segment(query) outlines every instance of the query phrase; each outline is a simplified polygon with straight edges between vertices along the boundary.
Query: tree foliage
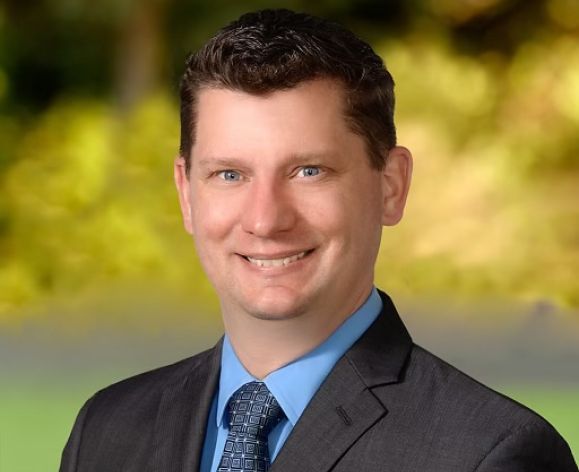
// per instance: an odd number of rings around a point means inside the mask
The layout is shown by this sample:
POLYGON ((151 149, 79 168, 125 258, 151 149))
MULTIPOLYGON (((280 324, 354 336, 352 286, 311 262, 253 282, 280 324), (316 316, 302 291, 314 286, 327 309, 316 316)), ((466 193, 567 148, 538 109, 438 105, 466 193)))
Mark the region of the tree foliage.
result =
MULTIPOLYGON (((576 308, 579 304, 576 275, 579 271, 579 225, 577 200, 579 184, 579 4, 573 0, 545 0, 529 3, 521 0, 435 1, 325 0, 314 5, 295 0, 278 5, 325 15, 347 24, 377 47, 397 81, 399 140, 416 154, 415 182, 405 220, 400 227, 386 230, 376 275, 380 285, 408 296, 440 295, 545 300, 576 308)), ((192 293, 198 300, 213 300, 190 241, 182 232, 170 167, 178 146, 177 78, 186 52, 195 48, 219 26, 247 10, 269 6, 264 2, 153 0, 38 2, 34 5, 8 0, 0 8, 0 311, 8 321, 20 318, 18 309, 57 296, 80 296, 112 283, 146 281, 192 293)))

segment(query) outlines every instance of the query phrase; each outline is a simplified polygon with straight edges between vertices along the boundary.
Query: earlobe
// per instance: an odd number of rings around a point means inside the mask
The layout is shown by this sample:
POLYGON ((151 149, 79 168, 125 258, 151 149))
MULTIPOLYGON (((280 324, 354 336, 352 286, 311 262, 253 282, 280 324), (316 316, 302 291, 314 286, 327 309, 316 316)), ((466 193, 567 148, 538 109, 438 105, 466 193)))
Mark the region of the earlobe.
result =
POLYGON ((400 146, 396 146, 389 151, 386 160, 382 173, 383 191, 383 205, 382 224, 385 226, 392 226, 397 224, 402 218, 411 181, 413 165, 412 155, 408 149, 400 146))
POLYGON ((174 160, 174 179, 178 194, 180 207, 182 215, 184 227, 187 232, 192 235, 193 233, 191 210, 191 203, 190 184, 189 177, 186 170, 186 163, 184 158, 179 156, 174 160))

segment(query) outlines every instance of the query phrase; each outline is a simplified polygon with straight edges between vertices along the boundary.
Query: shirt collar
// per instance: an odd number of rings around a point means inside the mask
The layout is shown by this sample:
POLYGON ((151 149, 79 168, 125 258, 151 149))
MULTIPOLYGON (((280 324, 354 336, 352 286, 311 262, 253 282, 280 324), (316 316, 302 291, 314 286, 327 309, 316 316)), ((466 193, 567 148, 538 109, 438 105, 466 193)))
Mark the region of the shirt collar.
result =
MULTIPOLYGON (((344 321, 322 344, 303 356, 269 374, 263 381, 279 403, 291 424, 295 425, 315 393, 339 359, 351 346, 369 327, 375 321, 382 309, 382 301, 377 291, 374 287, 363 305, 344 321)), ((234 351, 227 334, 223 343, 219 389, 218 393, 216 422, 218 427, 222 425, 226 407, 231 396, 243 385, 248 382, 257 381, 242 365, 234 351)))

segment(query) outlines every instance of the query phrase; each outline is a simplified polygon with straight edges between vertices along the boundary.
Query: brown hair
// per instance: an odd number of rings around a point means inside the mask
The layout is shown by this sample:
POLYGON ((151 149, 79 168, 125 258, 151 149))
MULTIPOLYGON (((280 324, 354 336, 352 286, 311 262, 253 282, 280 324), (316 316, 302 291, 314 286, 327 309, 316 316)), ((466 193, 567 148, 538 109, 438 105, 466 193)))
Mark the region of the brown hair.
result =
POLYGON ((185 158, 187 173, 190 169, 191 151, 195 138, 197 92, 204 87, 215 87, 242 91, 254 94, 264 94, 279 90, 289 89, 304 81, 319 78, 336 79, 344 85, 346 93, 345 114, 351 129, 365 139, 371 166, 379 170, 384 166, 385 152, 396 145, 396 132, 393 118, 394 110, 394 83, 382 60, 368 44, 340 25, 324 19, 283 9, 255 11, 245 14, 222 29, 199 50, 188 57, 180 85, 181 111, 181 134, 180 153, 185 158))

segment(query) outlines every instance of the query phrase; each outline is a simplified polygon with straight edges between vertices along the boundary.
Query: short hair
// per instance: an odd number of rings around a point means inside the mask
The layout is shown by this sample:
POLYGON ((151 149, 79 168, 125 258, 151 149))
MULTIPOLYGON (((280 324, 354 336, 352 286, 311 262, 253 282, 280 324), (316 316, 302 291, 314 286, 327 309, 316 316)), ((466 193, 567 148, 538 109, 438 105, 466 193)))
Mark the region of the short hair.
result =
POLYGON ((378 169, 383 168, 387 151, 396 145, 396 132, 394 122, 394 82, 383 61, 368 44, 343 26, 325 19, 284 9, 269 9, 245 14, 222 29, 196 52, 189 55, 180 84, 181 114, 181 135, 180 152, 185 161, 187 174, 191 165, 191 152, 195 139, 197 95, 202 88, 222 88, 260 95, 292 88, 305 81, 323 78, 335 79, 343 84, 345 91, 345 117, 351 130, 364 138, 371 167, 378 169))

